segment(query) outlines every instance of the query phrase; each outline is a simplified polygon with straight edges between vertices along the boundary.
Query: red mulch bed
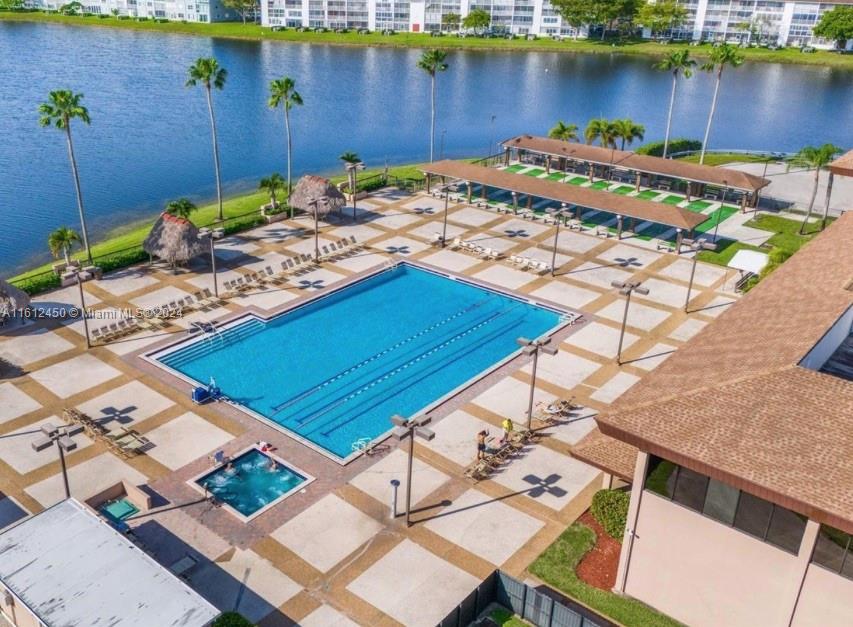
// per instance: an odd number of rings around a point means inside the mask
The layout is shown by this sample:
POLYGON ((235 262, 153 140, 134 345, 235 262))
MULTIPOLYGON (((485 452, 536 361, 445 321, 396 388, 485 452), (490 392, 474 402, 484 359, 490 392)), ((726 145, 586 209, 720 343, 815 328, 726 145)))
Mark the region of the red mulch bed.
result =
POLYGON ((621 543, 608 535, 604 529, 595 519, 588 510, 578 520, 592 529, 597 537, 596 545, 585 555, 576 568, 576 573, 581 580, 590 585, 604 590, 611 591, 615 585, 621 547, 621 543))

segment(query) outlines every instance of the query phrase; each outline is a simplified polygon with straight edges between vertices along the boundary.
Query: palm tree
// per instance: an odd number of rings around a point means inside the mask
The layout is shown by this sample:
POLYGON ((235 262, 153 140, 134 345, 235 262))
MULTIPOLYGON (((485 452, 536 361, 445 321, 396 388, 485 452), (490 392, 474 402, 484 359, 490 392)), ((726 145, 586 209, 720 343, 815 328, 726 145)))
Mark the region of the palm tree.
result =
POLYGON ((198 208, 188 198, 179 198, 179 199, 171 201, 166 205, 166 212, 169 214, 179 218, 188 219, 191 214, 198 208))
POLYGON ((716 80, 714 92, 701 151, 699 164, 703 164, 717 102, 723 71, 728 66, 735 68, 739 67, 744 61, 744 57, 738 52, 736 48, 725 43, 711 50, 710 56, 710 60, 701 66, 702 71, 712 72, 716 71, 716 80))
POLYGON ((220 173, 219 152, 215 118, 212 99, 212 89, 215 88, 220 90, 224 88, 228 70, 219 67, 217 60, 213 58, 199 58, 188 70, 189 77, 185 85, 189 87, 200 84, 205 88, 211 126, 218 204, 218 220, 224 220, 220 173))
POLYGON ((612 122, 614 138, 621 139, 620 151, 625 149, 626 144, 630 145, 635 139, 640 140, 644 138, 645 129, 644 125, 636 124, 631 119, 625 118, 616 120, 612 122))
POLYGON ((48 245, 52 255, 57 259, 63 253, 66 264, 70 264, 70 251, 74 244, 80 242, 80 237, 77 232, 70 228, 63 226, 53 231, 48 238, 48 245))
POLYGON ((431 163, 434 159, 435 122, 436 114, 436 76, 438 72, 442 72, 448 70, 448 65, 446 62, 446 52, 442 50, 432 49, 424 52, 418 61, 417 66, 431 76, 431 113, 430 136, 430 151, 429 158, 431 163))
POLYGON ((354 164, 359 163, 362 161, 358 154, 350 151, 346 151, 340 155, 339 159, 348 164, 354 164))
POLYGON ((259 189, 267 190, 270 196, 271 205, 274 210, 277 207, 276 190, 283 187, 285 182, 282 176, 278 173, 273 173, 267 177, 261 179, 259 185, 259 189))
POLYGON ((671 94, 668 112, 663 152, 662 156, 666 159, 668 152, 669 142, 671 134, 671 124, 679 75, 683 75, 686 80, 692 76, 696 61, 690 58, 689 50, 685 49, 672 52, 659 62, 653 66, 655 69, 672 73, 672 83, 671 94))
MULTIPOLYGON (((289 77, 284 77, 270 82, 270 97, 268 101, 269 108, 277 108, 282 105, 284 112, 285 124, 286 130, 287 152, 287 192, 289 196, 292 189, 292 172, 291 168, 292 142, 289 115, 290 110, 295 106, 304 104, 302 97, 295 89, 295 81, 289 77)), ((291 206, 290 218, 293 219, 293 209, 291 206)))
MULTIPOLYGON (((803 167, 809 169, 814 169, 814 182, 807 214, 799 230, 800 235, 804 234, 805 228, 811 217, 818 191, 820 171, 827 165, 843 150, 832 144, 828 143, 818 147, 806 146, 788 160, 788 170, 792 167, 803 167)), ((821 231, 825 226, 829 207, 827 203, 821 224, 821 231)))
POLYGON ((71 131, 71 120, 78 119, 86 124, 90 124, 90 116, 85 106, 80 104, 83 94, 74 93, 69 90, 51 91, 47 102, 43 102, 39 107, 40 118, 39 122, 42 127, 54 125, 57 129, 65 131, 68 151, 75 187, 79 215, 83 240, 89 264, 93 263, 85 218, 85 213, 76 160, 73 145, 71 131))
POLYGON ((551 138, 566 141, 578 141, 578 127, 574 124, 566 124, 561 120, 556 123, 556 125, 550 129, 548 136, 551 138))
POLYGON ((590 120, 584 132, 584 136, 586 140, 587 144, 592 144, 594 140, 598 139, 602 147, 608 147, 615 148, 615 141, 616 137, 615 130, 613 123, 603 117, 590 120))

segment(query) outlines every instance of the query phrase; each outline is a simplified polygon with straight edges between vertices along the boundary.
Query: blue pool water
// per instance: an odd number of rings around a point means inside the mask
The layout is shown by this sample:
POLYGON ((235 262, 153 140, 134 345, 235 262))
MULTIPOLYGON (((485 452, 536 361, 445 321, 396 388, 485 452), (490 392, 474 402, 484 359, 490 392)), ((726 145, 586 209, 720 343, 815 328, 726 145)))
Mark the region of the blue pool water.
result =
POLYGON ((394 413, 409 417, 517 350, 516 337, 537 337, 559 324, 560 313, 408 265, 403 264, 265 322, 254 318, 223 331, 220 338, 202 341, 156 357, 161 363, 203 384, 213 377, 226 396, 343 459, 352 453, 353 443, 362 438, 373 439, 389 430, 394 413))
POLYGON ((305 482, 306 478, 274 460, 256 449, 252 449, 232 461, 234 467, 229 470, 224 466, 196 480, 197 485, 203 487, 220 501, 229 505, 243 515, 248 517, 305 482))

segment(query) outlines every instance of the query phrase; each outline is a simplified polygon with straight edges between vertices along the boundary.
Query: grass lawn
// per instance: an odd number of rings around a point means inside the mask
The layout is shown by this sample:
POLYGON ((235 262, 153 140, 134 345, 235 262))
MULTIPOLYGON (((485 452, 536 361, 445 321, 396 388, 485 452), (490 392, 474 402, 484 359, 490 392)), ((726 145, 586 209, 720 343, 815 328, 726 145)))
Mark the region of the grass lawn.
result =
POLYGON ((552 173, 546 177, 547 180, 556 181, 560 181, 566 177, 565 173, 559 172, 555 172, 553 173, 552 173))
POLYGON ((635 187, 623 185, 609 191, 621 195, 625 195, 629 194, 634 191, 635 191, 635 187))
POLYGON ((669 195, 665 197, 659 202, 670 205, 675 206, 679 204, 685 200, 685 197, 674 195, 669 195))
POLYGON ((636 627, 677 627, 682 624, 658 612, 641 602, 593 587, 580 580, 576 575, 575 568, 584 556, 595 544, 595 533, 587 526, 576 522, 566 529, 555 542, 544 551, 528 568, 531 573, 556 589, 588 606, 601 614, 627 626, 636 627))
POLYGON ((517 173, 523 170, 529 166, 522 164, 515 164, 503 169, 505 170, 504 171, 513 173, 517 173))
MULTIPOLYGON (((7 21, 31 21, 120 28, 136 30, 255 40, 267 40, 362 46, 467 49, 529 50, 610 54, 617 53, 660 57, 679 49, 689 49, 692 56, 700 58, 709 56, 712 48, 710 44, 692 47, 687 43, 664 44, 641 40, 632 40, 621 43, 585 39, 557 41, 542 37, 537 40, 446 36, 432 37, 428 34, 402 32, 389 36, 378 33, 359 34, 355 32, 341 33, 298 32, 292 29, 276 31, 253 24, 230 22, 208 24, 173 22, 159 23, 151 21, 119 20, 113 17, 79 16, 67 16, 37 12, 14 12, 0 11, 0 19, 7 21)), ((797 49, 772 50, 756 48, 738 50, 750 61, 759 61, 853 68, 853 56, 821 51, 805 55, 797 49)))
POLYGON ((543 174, 545 173, 545 169, 534 168, 524 172, 522 174, 533 177, 538 177, 543 174))
POLYGON ((502 608, 493 610, 489 616, 495 623, 501 627, 530 627, 530 623, 521 619, 510 611, 502 608))
MULTIPOLYGON (((767 160, 766 157, 758 155, 735 153, 707 153, 703 165, 716 166, 724 165, 736 162, 741 163, 763 163, 767 160)), ((682 160, 693 163, 699 163, 700 153, 696 153, 678 158, 682 160)))
POLYGON ((589 188, 599 190, 605 190, 613 184, 612 181, 601 180, 593 183, 589 188))
POLYGON ((577 176, 567 181, 569 184, 576 185, 582 185, 587 182, 588 182, 588 178, 584 177, 577 176))
POLYGON ((699 200, 694 201, 686 205, 686 207, 688 210, 700 213, 705 209, 711 206, 712 203, 699 200))
POLYGON ((644 190, 636 195, 636 198, 647 200, 651 200, 659 196, 662 192, 655 190, 644 190))

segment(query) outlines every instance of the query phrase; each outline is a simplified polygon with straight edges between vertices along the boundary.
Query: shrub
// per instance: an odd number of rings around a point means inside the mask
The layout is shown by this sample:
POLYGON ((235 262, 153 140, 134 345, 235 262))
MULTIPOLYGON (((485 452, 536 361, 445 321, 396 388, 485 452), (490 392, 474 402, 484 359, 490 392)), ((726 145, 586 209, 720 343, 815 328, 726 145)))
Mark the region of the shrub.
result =
POLYGON ((593 496, 591 510, 593 516, 611 537, 621 541, 624 535, 626 525, 630 495, 627 491, 604 489, 599 491, 593 496))
POLYGON ((58 275, 52 271, 48 271, 19 281, 15 281, 14 285, 26 292, 30 295, 34 295, 45 291, 59 287, 60 283, 60 279, 58 275))
POLYGON ((237 612, 230 611, 222 614, 212 623, 212 627, 254 627, 254 624, 237 612))
POLYGON ((95 264, 101 268, 105 273, 115 269, 123 268, 148 259, 148 256, 141 247, 136 247, 130 249, 117 252, 100 257, 94 259, 95 264))
MULTIPOLYGON (((688 151, 697 151, 702 149, 702 142, 698 140, 692 140, 684 138, 676 138, 669 141, 668 154, 671 154, 688 151)), ((659 157, 663 155, 664 141, 655 141, 640 146, 635 153, 659 157)))

